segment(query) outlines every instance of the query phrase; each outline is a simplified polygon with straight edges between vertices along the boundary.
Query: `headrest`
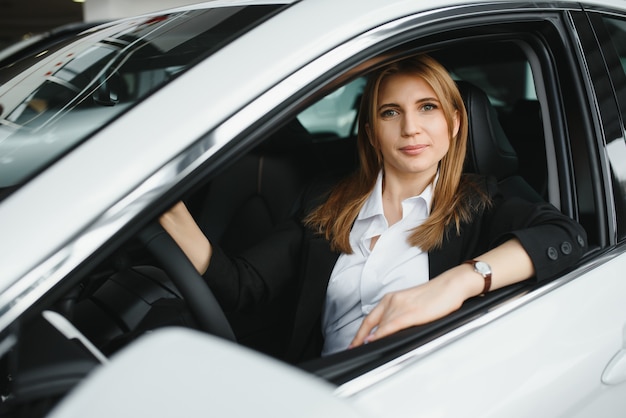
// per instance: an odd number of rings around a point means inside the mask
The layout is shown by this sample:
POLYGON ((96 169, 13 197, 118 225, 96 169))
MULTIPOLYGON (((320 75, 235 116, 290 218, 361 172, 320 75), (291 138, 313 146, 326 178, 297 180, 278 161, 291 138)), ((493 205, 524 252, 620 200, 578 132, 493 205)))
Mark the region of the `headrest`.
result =
POLYGON ((518 168, 518 159, 515 151, 509 141, 500 123, 495 109, 491 104, 485 92, 470 83, 463 81, 457 81, 457 85, 465 104, 468 115, 468 140, 464 171, 494 176, 499 180, 515 174, 518 168))

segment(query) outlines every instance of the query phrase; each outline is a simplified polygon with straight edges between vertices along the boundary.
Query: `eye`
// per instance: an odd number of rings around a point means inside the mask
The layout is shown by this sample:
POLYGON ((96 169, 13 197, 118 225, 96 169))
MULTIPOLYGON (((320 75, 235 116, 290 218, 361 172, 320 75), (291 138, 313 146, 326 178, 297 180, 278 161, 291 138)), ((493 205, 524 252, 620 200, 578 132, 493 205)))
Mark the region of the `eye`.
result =
POLYGON ((438 108, 437 104, 428 102, 430 103, 424 103, 421 108, 424 111, 429 112, 427 111, 432 111, 438 109, 438 108))
POLYGON ((380 114, 381 117, 385 119, 390 118, 391 118, 398 115, 399 113, 397 110, 393 109, 384 109, 380 114))

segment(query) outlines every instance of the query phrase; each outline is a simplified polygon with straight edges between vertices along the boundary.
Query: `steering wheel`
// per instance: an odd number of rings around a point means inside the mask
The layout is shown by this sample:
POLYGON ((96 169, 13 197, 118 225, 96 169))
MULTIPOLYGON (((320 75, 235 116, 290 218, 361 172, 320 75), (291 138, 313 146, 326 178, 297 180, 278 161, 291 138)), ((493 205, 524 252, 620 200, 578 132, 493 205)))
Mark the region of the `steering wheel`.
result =
POLYGON ((148 250, 155 256, 180 292, 201 330, 232 341, 236 341, 234 333, 221 307, 207 284, 184 253, 167 232, 158 223, 154 222, 140 232, 139 237, 148 250))

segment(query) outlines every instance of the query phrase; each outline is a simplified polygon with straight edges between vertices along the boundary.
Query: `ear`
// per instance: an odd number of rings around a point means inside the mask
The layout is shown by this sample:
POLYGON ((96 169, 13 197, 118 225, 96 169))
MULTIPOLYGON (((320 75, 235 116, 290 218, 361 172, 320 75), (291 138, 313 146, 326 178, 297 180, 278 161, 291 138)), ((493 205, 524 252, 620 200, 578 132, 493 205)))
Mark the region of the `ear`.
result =
POLYGON ((457 110, 454 111, 453 120, 454 127, 453 132, 453 137, 456 137, 458 133, 460 128, 460 124, 459 111, 457 110))

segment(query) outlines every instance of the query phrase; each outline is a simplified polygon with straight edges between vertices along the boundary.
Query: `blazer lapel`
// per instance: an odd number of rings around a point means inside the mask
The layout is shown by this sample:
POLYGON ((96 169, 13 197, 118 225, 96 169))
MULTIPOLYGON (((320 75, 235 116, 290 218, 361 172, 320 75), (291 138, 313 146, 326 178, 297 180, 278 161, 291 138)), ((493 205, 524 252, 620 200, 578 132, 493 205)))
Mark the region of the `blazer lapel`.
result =
MULTIPOLYGON (((314 349, 319 354, 321 340, 320 318, 329 279, 339 254, 331 251, 328 241, 320 237, 308 237, 305 240, 306 246, 304 254, 301 288, 297 309, 295 314, 291 342, 287 353, 291 360, 302 360, 302 353, 307 353, 314 349), (318 342, 317 340, 316 336, 320 337, 318 342)), ((307 234, 312 235, 308 230, 307 234)))
POLYGON ((445 271, 463 262, 464 260, 463 256, 462 239, 458 236, 454 230, 450 230, 447 234, 443 244, 440 249, 429 251, 429 278, 432 279, 445 271))

